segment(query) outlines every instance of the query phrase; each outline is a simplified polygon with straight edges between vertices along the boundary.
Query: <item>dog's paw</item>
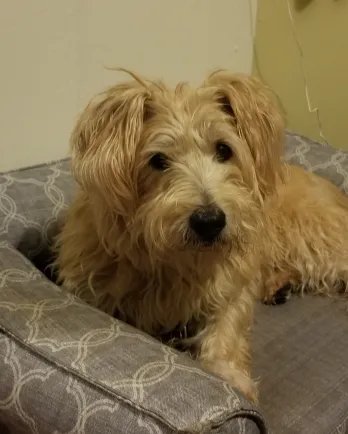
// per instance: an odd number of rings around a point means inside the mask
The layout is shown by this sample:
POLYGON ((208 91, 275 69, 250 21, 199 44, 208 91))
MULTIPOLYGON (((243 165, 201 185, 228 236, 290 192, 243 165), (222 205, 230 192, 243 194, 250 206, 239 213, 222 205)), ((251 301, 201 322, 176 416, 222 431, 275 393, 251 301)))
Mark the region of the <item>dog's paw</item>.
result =
POLYGON ((236 383, 236 387, 245 395, 247 399, 253 403, 254 405, 258 405, 259 401, 259 393, 258 386, 256 382, 249 378, 244 378, 243 380, 236 383))
POLYGON ((281 305, 286 303, 291 297, 292 289, 292 285, 289 283, 280 288, 274 293, 264 298, 264 304, 271 305, 281 305))
POLYGON ((228 379, 231 386, 237 389, 250 401, 255 405, 258 405, 259 399, 259 395, 258 386, 256 382, 251 378, 241 373, 233 376, 228 379))
POLYGON ((258 392, 258 385, 244 370, 236 368, 234 363, 226 360, 216 360, 207 364, 203 361, 204 367, 218 376, 229 383, 229 385, 238 390, 250 401, 257 405, 259 393, 258 392))

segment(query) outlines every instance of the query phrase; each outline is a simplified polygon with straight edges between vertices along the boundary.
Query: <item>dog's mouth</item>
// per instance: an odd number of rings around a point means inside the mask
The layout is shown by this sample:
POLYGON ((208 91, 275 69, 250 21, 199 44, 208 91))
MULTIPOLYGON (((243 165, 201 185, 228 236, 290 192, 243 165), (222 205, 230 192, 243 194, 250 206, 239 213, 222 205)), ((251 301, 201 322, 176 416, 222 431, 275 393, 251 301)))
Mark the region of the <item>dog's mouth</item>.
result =
POLYGON ((249 243, 242 237, 230 235, 230 234, 223 231, 218 235, 214 237, 199 237, 192 231, 189 228, 184 235, 182 246, 182 250, 188 249, 192 251, 208 253, 210 252, 217 253, 222 253, 228 255, 230 255, 233 251, 237 251, 241 254, 247 252, 250 247, 249 243))
POLYGON ((189 230, 185 233, 184 240, 184 246, 193 248, 196 250, 215 250, 227 245, 227 241, 221 233, 215 236, 209 235, 201 236, 197 236, 193 231, 189 230))

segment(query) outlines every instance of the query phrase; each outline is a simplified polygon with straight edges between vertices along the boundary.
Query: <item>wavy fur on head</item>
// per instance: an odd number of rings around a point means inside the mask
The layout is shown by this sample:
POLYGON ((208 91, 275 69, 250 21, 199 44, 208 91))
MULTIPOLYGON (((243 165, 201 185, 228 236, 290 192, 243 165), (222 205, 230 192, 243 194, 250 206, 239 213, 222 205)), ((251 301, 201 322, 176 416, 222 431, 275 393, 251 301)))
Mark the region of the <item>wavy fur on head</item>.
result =
MULTIPOLYGON (((60 278, 66 288, 92 303, 155 336, 162 336, 176 329, 195 324, 195 333, 184 343, 206 368, 221 376, 252 398, 256 399, 256 389, 250 375, 248 331, 252 322, 253 300, 255 296, 274 294, 273 285, 264 285, 283 273, 289 279, 295 272, 285 267, 287 261, 302 274, 307 256, 317 261, 321 250, 309 245, 304 256, 300 237, 311 220, 297 212, 298 196, 307 193, 302 184, 292 188, 292 172, 297 179, 296 171, 283 165, 281 161, 284 131, 283 122, 273 94, 255 78, 219 71, 210 75, 200 87, 194 88, 183 82, 173 89, 161 82, 143 79, 132 73, 133 80, 110 88, 92 100, 81 115, 72 134, 73 172, 80 186, 78 197, 69 212, 65 226, 58 241, 59 255, 58 262, 60 278), (194 229, 191 218, 198 215, 207 221, 207 216, 224 215, 223 228, 219 234, 208 240, 194 229)), ((327 190, 327 198, 336 196, 338 215, 347 204, 337 192, 331 193, 331 186, 327 190)))

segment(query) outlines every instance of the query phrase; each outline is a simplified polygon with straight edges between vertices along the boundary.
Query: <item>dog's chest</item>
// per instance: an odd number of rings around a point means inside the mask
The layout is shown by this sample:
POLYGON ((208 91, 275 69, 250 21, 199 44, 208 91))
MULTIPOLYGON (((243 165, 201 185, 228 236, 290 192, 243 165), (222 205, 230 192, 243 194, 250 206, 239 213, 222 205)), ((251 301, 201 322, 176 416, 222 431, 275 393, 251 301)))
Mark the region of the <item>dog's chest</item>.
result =
POLYGON ((153 335, 160 335, 164 333, 169 333, 175 330, 184 333, 192 334, 197 325, 197 321, 202 315, 207 313, 207 305, 205 297, 209 290, 206 286, 204 287, 201 282, 192 282, 188 279, 180 278, 173 276, 165 276, 161 275, 148 278, 143 278, 133 282, 123 294, 119 300, 119 304, 118 308, 122 318, 129 323, 153 335))

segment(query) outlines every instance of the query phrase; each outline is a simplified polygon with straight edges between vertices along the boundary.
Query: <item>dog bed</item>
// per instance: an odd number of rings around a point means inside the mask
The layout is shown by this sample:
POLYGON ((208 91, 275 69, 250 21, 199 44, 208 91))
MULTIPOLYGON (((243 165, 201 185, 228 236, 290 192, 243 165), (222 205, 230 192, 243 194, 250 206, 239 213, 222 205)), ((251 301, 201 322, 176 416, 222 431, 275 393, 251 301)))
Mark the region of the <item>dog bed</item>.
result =
MULTIPOLYGON (((207 433, 289 433, 328 434, 348 432, 348 373, 347 356, 348 319, 343 303, 319 297, 294 297, 284 306, 258 306, 253 341, 255 376, 260 377, 260 406, 257 410, 239 394, 220 380, 202 371, 196 363, 132 328, 87 305, 61 290, 33 265, 33 260, 44 269, 47 247, 74 195, 74 185, 70 172, 69 159, 0 175, 0 432, 9 434, 32 433, 207 433)), ((348 193, 348 152, 337 150, 289 133, 286 146, 286 160, 326 177, 348 193)))

